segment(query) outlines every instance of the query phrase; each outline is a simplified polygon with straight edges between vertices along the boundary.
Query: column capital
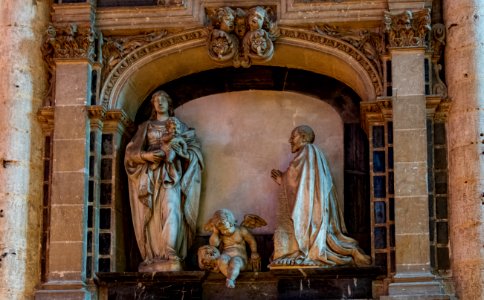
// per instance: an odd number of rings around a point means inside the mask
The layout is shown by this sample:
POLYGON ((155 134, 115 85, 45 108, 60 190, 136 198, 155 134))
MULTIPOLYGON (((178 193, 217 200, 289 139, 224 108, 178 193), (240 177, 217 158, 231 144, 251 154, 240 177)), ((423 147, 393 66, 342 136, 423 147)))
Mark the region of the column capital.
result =
POLYGON ((428 33, 431 29, 430 22, 431 22, 430 9, 427 8, 419 11, 415 11, 405 10, 407 11, 397 13, 388 11, 384 12, 384 29, 387 34, 387 41, 390 48, 428 48, 428 33))

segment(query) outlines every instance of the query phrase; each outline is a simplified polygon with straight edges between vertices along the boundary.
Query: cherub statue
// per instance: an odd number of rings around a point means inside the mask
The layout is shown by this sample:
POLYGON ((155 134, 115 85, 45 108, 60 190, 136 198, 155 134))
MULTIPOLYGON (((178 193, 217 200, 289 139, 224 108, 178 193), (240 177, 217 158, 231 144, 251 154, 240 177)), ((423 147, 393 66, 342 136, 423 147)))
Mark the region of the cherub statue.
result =
POLYGON ((209 240, 210 245, 200 247, 198 251, 198 261, 200 269, 221 272, 226 278, 226 286, 229 288, 235 288, 235 280, 241 271, 247 269, 249 260, 248 260, 245 242, 249 245, 251 252, 250 264, 253 271, 260 271, 260 257, 257 251, 257 244, 249 229, 264 226, 268 224, 261 218, 255 215, 246 215, 243 222, 237 227, 236 221, 232 212, 226 209, 222 209, 215 212, 212 218, 204 226, 204 230, 213 232, 209 240), (221 255, 217 247, 220 247, 221 255))

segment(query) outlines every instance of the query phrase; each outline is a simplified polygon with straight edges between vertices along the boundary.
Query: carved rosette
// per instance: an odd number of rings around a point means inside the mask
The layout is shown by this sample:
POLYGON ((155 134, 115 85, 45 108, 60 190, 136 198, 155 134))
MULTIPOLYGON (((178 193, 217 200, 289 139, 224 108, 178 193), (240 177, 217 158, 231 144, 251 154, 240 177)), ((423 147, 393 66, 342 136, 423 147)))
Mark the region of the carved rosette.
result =
POLYGON ((265 62, 271 59, 274 53, 274 42, 279 35, 274 11, 268 7, 257 6, 249 9, 226 7, 206 9, 207 17, 209 21, 208 50, 209 57, 215 61, 220 62, 232 61, 235 67, 250 67, 253 61, 265 62))
POLYGON ((385 12, 384 19, 385 30, 387 34, 387 40, 390 47, 398 48, 407 47, 427 47, 428 33, 431 28, 430 24, 431 20, 429 8, 423 10, 414 12, 406 11, 396 14, 389 12, 385 12))

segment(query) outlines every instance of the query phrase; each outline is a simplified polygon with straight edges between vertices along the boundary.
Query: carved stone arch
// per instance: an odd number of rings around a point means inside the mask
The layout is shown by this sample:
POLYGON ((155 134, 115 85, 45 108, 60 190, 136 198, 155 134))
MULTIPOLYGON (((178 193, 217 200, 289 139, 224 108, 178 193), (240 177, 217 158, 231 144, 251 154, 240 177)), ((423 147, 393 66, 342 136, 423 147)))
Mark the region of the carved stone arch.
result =
MULTIPOLYGON (((132 120, 145 97, 159 85, 181 77, 206 70, 230 66, 230 63, 221 64, 213 61, 208 57, 206 43, 208 31, 204 28, 200 28, 168 36, 140 47, 128 54, 114 67, 105 80, 101 93, 102 105, 108 109, 123 109, 132 120)), ((263 65, 287 67, 306 70, 332 77, 344 83, 350 87, 361 97, 362 101, 373 101, 381 94, 382 88, 381 78, 370 62, 362 53, 345 41, 307 30, 281 27, 281 35, 277 41, 276 52, 272 60, 263 65)))

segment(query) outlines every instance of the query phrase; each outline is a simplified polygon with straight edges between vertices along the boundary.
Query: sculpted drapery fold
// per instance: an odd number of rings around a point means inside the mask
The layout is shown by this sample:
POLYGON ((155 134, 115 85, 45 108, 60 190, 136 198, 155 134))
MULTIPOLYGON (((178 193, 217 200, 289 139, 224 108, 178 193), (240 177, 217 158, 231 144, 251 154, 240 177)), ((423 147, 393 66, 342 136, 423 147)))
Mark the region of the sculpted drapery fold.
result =
MULTIPOLYGON (((272 266, 285 265, 329 266, 350 264, 363 265, 368 265, 371 261, 358 246, 357 241, 345 235, 346 231, 343 215, 338 205, 336 190, 332 178, 328 164, 322 151, 311 142, 305 144, 295 152, 295 156, 286 171, 279 174, 282 190, 280 198, 278 218, 278 226, 274 235, 274 253, 272 266)), ((294 132, 290 143, 295 139, 294 132)))

